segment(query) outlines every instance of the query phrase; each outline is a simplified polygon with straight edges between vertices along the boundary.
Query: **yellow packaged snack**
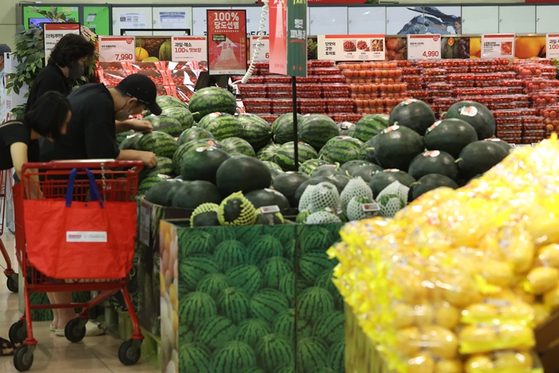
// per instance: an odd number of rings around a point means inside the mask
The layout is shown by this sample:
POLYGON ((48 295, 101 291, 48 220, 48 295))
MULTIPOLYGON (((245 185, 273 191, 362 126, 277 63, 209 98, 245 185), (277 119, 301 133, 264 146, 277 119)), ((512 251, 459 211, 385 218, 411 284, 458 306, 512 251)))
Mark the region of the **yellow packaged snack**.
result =
POLYGON ((533 347, 535 343, 534 331, 528 327, 520 325, 496 325, 480 324, 478 325, 469 325, 464 327, 459 333, 460 349, 460 353, 465 354, 472 354, 507 349, 520 348, 525 349, 533 347))
POLYGON ((559 244, 552 244, 540 248, 537 255, 538 261, 538 266, 549 267, 553 267, 559 269, 559 244))
POLYGON ((461 361, 457 359, 455 360, 439 360, 436 362, 435 369, 434 373, 463 373, 463 366, 462 361, 461 361))
POLYGON ((545 307, 549 310, 554 311, 558 309, 559 309, 559 286, 556 286, 544 294, 543 298, 545 307))
POLYGON ((548 267, 536 267, 531 270, 528 274, 526 279, 525 288, 526 291, 536 295, 540 295, 556 287, 559 283, 559 270, 554 268, 548 267))

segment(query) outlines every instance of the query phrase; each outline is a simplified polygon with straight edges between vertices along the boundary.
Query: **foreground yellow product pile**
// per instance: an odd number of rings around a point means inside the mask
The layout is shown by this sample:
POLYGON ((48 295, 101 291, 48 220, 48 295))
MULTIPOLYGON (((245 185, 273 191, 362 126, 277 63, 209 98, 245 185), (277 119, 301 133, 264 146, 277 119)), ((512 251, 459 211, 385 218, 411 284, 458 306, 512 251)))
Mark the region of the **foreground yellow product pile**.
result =
POLYGON ((459 190, 441 189, 430 192, 412 203, 390 220, 378 218, 349 223, 340 231, 343 241, 328 251, 340 261, 335 272, 335 283, 357 317, 364 332, 374 341, 389 368, 396 372, 420 373, 509 373, 542 372, 537 357, 530 352, 535 343, 534 328, 545 321, 559 306, 559 171, 555 165, 559 155, 559 145, 555 136, 535 147, 526 147, 518 149, 492 170, 459 190))

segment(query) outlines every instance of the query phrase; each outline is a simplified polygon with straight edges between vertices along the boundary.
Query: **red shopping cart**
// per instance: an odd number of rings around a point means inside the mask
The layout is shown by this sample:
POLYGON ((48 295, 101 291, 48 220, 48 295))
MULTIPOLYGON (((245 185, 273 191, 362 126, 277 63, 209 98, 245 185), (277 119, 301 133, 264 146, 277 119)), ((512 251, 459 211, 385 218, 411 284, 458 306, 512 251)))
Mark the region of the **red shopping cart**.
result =
POLYGON ((122 343, 118 352, 119 360, 126 365, 134 365, 140 359, 140 348, 143 338, 133 306, 126 286, 134 252, 135 229, 115 245, 112 238, 119 233, 121 223, 126 220, 128 225, 136 223, 136 208, 133 200, 137 191, 138 177, 142 162, 101 160, 97 161, 67 161, 43 163, 28 163, 23 166, 23 181, 14 186, 16 237, 16 254, 24 281, 23 287, 25 308, 23 317, 11 326, 9 333, 10 340, 15 343, 24 343, 14 353, 14 365, 18 371, 29 371, 33 362, 33 353, 37 343, 33 336, 31 310, 35 309, 74 308, 82 309, 79 315, 65 326, 65 337, 72 342, 79 342, 85 337, 88 310, 121 290, 133 325, 133 333, 130 339, 122 343), (75 291, 99 291, 98 295, 86 303, 53 304, 31 305, 29 294, 33 292, 70 292, 75 291), (77 220, 88 220, 90 215, 85 219, 79 219, 79 214, 90 213, 93 209, 106 215, 103 229, 91 231, 64 231, 59 236, 55 222, 64 220, 63 229, 77 220), (41 218, 51 226, 37 225, 41 212, 50 211, 47 219, 41 218), (129 213, 124 216, 117 213, 124 205, 129 213), (79 268, 69 267, 66 263, 80 263, 79 268), (127 245, 121 245, 124 238, 127 245))
POLYGON ((0 251, 6 263, 6 267, 3 271, 7 278, 7 286, 10 291, 14 293, 18 291, 18 276, 12 267, 11 260, 4 244, 2 241, 2 236, 4 232, 6 213, 6 207, 8 192, 11 187, 12 189, 12 182, 9 170, 0 170, 0 251))

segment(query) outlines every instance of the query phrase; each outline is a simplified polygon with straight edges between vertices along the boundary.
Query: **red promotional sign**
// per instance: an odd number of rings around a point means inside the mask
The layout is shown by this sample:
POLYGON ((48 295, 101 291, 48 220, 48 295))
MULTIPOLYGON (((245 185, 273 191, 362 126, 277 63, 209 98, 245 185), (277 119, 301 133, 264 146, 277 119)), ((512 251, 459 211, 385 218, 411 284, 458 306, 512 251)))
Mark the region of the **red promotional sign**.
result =
POLYGON ((207 10, 207 34, 208 56, 208 66, 209 72, 213 75, 241 75, 246 72, 247 50, 246 10, 207 10))
MULTIPOLYGON (((344 0, 346 1, 338 0, 307 0, 308 4, 341 4, 345 5, 350 4, 363 4, 367 1, 365 0, 344 0)), ((263 1, 259 0, 258 3, 263 3, 263 1)))
POLYGON ((80 34, 80 23, 44 23, 44 44, 45 58, 47 61, 49 57, 52 50, 57 43, 64 35, 69 34, 80 34))
POLYGON ((270 72, 276 74, 287 75, 287 13, 286 4, 282 1, 276 1, 270 4, 269 13, 269 23, 270 35, 269 39, 270 59, 270 72))

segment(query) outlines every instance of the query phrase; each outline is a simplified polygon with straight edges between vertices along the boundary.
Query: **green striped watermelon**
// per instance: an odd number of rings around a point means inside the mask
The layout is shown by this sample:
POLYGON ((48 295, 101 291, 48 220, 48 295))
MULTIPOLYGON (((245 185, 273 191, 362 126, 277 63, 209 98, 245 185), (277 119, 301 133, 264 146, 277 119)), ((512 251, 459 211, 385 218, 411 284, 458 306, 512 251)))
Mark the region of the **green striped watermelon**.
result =
POLYGON ((279 289, 280 281, 285 275, 293 272, 293 264, 288 260, 282 257, 273 257, 263 262, 262 268, 262 272, 264 279, 264 287, 270 288, 279 289))
POLYGON ((229 154, 223 150, 212 147, 199 147, 186 152, 182 156, 182 160, 180 169, 180 173, 182 180, 187 181, 205 180, 215 184, 217 170, 221 164, 231 157, 229 154))
POLYGON ((161 116, 166 116, 173 119, 177 120, 181 127, 183 131, 188 129, 192 127, 194 123, 194 119, 192 113, 187 108, 173 107, 167 107, 162 109, 161 116))
POLYGON ((199 253, 206 254, 212 254, 216 245, 215 239, 209 232, 200 230, 189 230, 185 229, 183 230, 179 230, 179 240, 180 244, 179 251, 179 257, 184 258, 190 256, 190 255, 199 253))
POLYGON ((161 95, 156 97, 156 101, 159 106, 163 109, 170 107, 188 108, 187 107, 187 106, 184 102, 177 98, 172 96, 165 95, 161 95))
POLYGON ((197 285, 196 290, 198 292, 203 292, 209 294, 214 300, 218 298, 221 292, 225 289, 229 287, 227 280, 225 275, 220 273, 210 273, 203 277, 197 285))
POLYGON ((289 303, 286 295, 275 289, 263 289, 254 295, 250 301, 250 313, 252 317, 262 319, 270 323, 282 312, 289 308, 289 303))
POLYGON ((175 118, 164 115, 157 116, 153 114, 143 118, 150 122, 152 126, 154 131, 157 131, 167 133, 173 137, 178 137, 182 132, 182 128, 180 122, 175 118))
POLYGON ((300 140, 311 145, 315 149, 319 150, 332 138, 339 135, 339 129, 335 122, 328 116, 320 114, 313 114, 309 115, 305 115, 300 122, 298 127, 300 140))
POLYGON ((299 172, 309 175, 312 175, 315 170, 320 167, 324 165, 328 165, 329 163, 324 160, 320 159, 310 159, 305 161, 301 164, 299 168, 299 172))
POLYGON ((211 113, 216 112, 221 112, 231 114, 236 114, 236 101, 235 96, 226 89, 215 87, 208 87, 199 90, 194 93, 190 99, 188 108, 192 113, 196 121, 211 113))
POLYGON ((253 114, 239 114, 238 117, 239 120, 243 126, 243 133, 241 137, 250 143, 256 152, 266 145, 270 141, 272 136, 270 124, 265 120, 258 116, 253 114))
POLYGON ((254 157, 256 156, 255 152, 253 148, 249 142, 239 137, 230 137, 222 140, 223 150, 230 154, 240 154, 248 156, 254 157))
POLYGON ((180 371, 183 372, 211 373, 210 367, 209 363, 211 354, 205 347, 197 343, 189 343, 180 345, 179 351, 180 371))
POLYGON ((332 369, 334 373, 345 373, 345 340, 334 344, 330 347, 328 357, 328 366, 332 369))
MULTIPOLYGON (((195 339, 200 343, 212 349, 219 348, 225 346, 228 342, 232 341, 237 331, 237 327, 232 320, 222 316, 217 316, 205 319, 204 321, 197 325, 195 332, 195 339)), ((213 369, 212 372, 216 372, 213 369)))
POLYGON ((183 145, 183 144, 194 140, 211 139, 213 138, 213 135, 208 131, 204 129, 197 127, 193 127, 183 131, 178 138, 178 142, 179 146, 183 145))
POLYGON ((136 133, 132 130, 127 130, 129 131, 121 132, 116 134, 116 143, 117 147, 121 147, 120 146, 125 139, 129 136, 134 134, 136 133))
POLYGON ((173 169, 176 174, 180 174, 181 170, 181 166, 185 155, 190 151, 195 150, 199 148, 209 147, 213 147, 218 149, 222 149, 222 144, 216 140, 212 139, 200 139, 198 140, 193 140, 185 143, 179 146, 176 151, 172 158, 173 162, 173 169))
POLYGON ((243 127, 239 120, 234 116, 230 114, 221 112, 214 112, 207 115, 198 123, 198 127, 205 129, 212 133, 212 134, 216 140, 222 140, 231 137, 240 137, 243 133, 243 127))
POLYGON ((374 114, 370 115, 367 115, 361 118, 356 125, 353 137, 357 138, 363 142, 366 142, 384 130, 389 127, 389 116, 382 114, 374 114))
POLYGON ((360 151, 363 146, 363 142, 357 139, 346 136, 336 136, 329 140, 320 151, 319 154, 320 158, 330 163, 337 163, 342 164, 354 160, 358 160, 360 151))
POLYGON ((310 337, 312 333, 312 327, 305 320, 301 319, 297 319, 297 333, 295 333, 295 309, 291 308, 278 315, 278 316, 273 322, 273 332, 281 335, 285 337, 290 341, 295 341, 296 335, 299 339, 303 338, 310 337))
POLYGON ((247 319, 248 313, 249 298, 241 289, 232 287, 223 290, 218 300, 218 307, 219 313, 227 317, 235 323, 238 324, 246 319, 247 319))
POLYGON ((145 197, 145 200, 158 205, 170 207, 172 203, 172 200, 176 191, 182 184, 173 180, 168 180, 168 181, 155 184, 148 190, 145 197))
POLYGON ((295 368, 293 365, 292 367, 288 366, 286 367, 281 367, 273 372, 276 373, 297 373, 295 372, 295 368))
POLYGON ((143 168, 139 175, 139 181, 140 183, 147 178, 159 175, 164 175, 173 176, 174 172, 171 158, 159 156, 157 158, 158 162, 156 166, 151 168, 143 168))
MULTIPOLYGON (((272 125, 272 129, 273 141, 278 144, 283 144, 290 141, 294 141, 295 136, 294 132, 293 117, 293 113, 287 113, 283 114, 274 121, 272 125)), ((299 114, 297 115, 299 125, 303 117, 299 114)))
POLYGON ((273 161, 276 153, 279 149, 281 145, 273 143, 269 143, 258 151, 257 156, 258 159, 262 161, 273 161))
POLYGON ((331 311, 333 312, 325 313, 317 319, 313 321, 313 335, 329 343, 343 342, 345 335, 345 314, 341 311, 331 311))
POLYGON ((218 265, 220 271, 224 273, 231 268, 235 267, 240 265, 247 264, 247 248, 242 242, 234 240, 226 240, 217 245, 214 255, 214 260, 218 265))
POLYGON ((319 274, 325 270, 333 269, 336 263, 328 258, 324 251, 320 252, 312 251, 303 254, 300 258, 298 265, 299 265, 299 272, 302 278, 309 284, 313 284, 319 274))
POLYGON ((297 353, 298 371, 301 373, 314 373, 322 369, 327 368, 328 350, 327 346, 320 340, 316 338, 305 338, 299 341, 297 353))
POLYGON ((189 290, 195 290, 202 278, 209 274, 218 272, 217 264, 213 261, 210 255, 206 254, 195 254, 188 257, 189 260, 181 261, 179 265, 179 271, 181 286, 184 285, 189 290))
MULTIPOLYGON (((295 171, 296 167, 295 162, 294 145, 295 145, 293 141, 283 144, 277 151, 274 157, 274 162, 278 164, 285 171, 295 171)), ((303 142, 298 142, 298 155, 299 165, 304 162, 308 160, 317 158, 318 154, 314 148, 310 145, 303 142)))
POLYGON ((287 296, 289 301, 290 305, 294 305, 295 295, 295 290, 296 286, 299 293, 308 287, 308 286, 300 277, 296 276, 294 272, 292 272, 282 277, 279 284, 279 290, 287 296))
POLYGON ((264 164, 271 170, 283 171, 282 170, 282 168, 277 164, 273 162, 269 161, 263 161, 264 164))
POLYGON ((315 281, 314 286, 320 287, 327 290, 333 297, 335 306, 339 310, 343 310, 344 305, 344 301, 343 297, 340 293, 333 281, 333 270, 328 269, 319 274, 315 281))
POLYGON ((272 257, 282 256, 283 250, 283 246, 279 240, 274 237, 270 235, 261 235, 252 240, 249 244, 247 248, 248 254, 248 258, 249 262, 253 264, 258 266, 266 260, 272 257))
POLYGON ((171 178, 170 176, 162 174, 154 174, 156 175, 151 175, 142 180, 140 184, 138 186, 138 191, 137 195, 139 196, 144 195, 151 189, 151 187, 158 183, 170 180, 171 178))
POLYGON ((230 286, 241 288, 247 295, 251 296, 255 294, 261 287, 263 282, 263 277, 260 271, 257 266, 251 265, 240 265, 230 269, 226 271, 225 275, 230 286))
POLYGON ((187 327, 192 328, 206 319, 215 317, 217 314, 217 310, 216 303, 210 295, 202 292, 192 292, 184 296, 179 298, 179 315, 181 323, 185 323, 187 327))
POLYGON ((332 235, 331 235, 329 230, 325 228, 317 226, 304 226, 300 228, 298 237, 302 253, 306 253, 313 250, 324 251, 324 252, 332 245, 333 241, 332 235))
POLYGON ((271 332, 270 325, 266 321, 259 319, 248 319, 241 323, 237 332, 234 339, 248 344, 249 345, 254 348, 258 345, 263 337, 271 332))
POLYGON ((235 230, 234 228, 226 227, 220 227, 219 229, 215 229, 210 232, 214 235, 214 236, 218 244, 224 241, 230 240, 234 240, 236 237, 235 230))
POLYGON ((212 355, 211 362, 211 373, 232 373, 239 372, 237 373, 245 372, 256 367, 256 357, 252 348, 248 345, 242 342, 236 341, 231 341, 218 350, 212 355))
POLYGON ((129 149, 134 150, 138 150, 140 149, 139 144, 140 139, 143 137, 143 133, 128 133, 122 140, 122 141, 119 145, 119 149, 124 150, 129 149))
POLYGON ((140 139, 139 144, 139 148, 144 151, 149 151, 154 153, 159 156, 167 157, 172 159, 174 154, 178 147, 177 141, 170 135, 166 133, 157 131, 153 131, 153 132, 146 134, 140 139))
POLYGON ((310 287, 303 291, 299 296, 297 300, 298 310, 298 316, 310 322, 316 320, 325 313, 330 313, 334 311, 334 303, 332 295, 326 290, 319 287, 310 287))
POLYGON ((288 339, 286 337, 279 334, 270 334, 263 337, 256 350, 258 358, 258 364, 269 372, 274 371, 277 367, 294 365, 294 344, 288 339))

